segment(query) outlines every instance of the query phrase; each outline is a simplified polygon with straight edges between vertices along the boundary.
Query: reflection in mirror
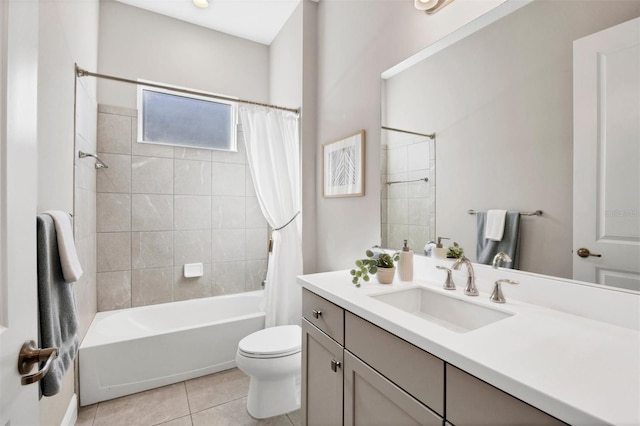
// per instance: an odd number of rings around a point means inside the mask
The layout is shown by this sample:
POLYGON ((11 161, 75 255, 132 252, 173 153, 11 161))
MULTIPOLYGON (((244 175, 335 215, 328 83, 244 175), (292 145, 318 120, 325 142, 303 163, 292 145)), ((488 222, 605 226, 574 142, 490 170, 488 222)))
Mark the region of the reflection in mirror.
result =
MULTIPOLYGON (((584 261, 575 254, 579 246, 574 247, 574 217, 588 217, 586 209, 574 207, 574 180, 596 177, 598 170, 574 177, 574 90, 582 91, 584 87, 573 88, 574 65, 573 58, 575 41, 638 17, 640 13, 640 2, 623 0, 549 1, 535 0, 484 26, 471 22, 478 30, 454 43, 444 39, 447 48, 438 47, 439 42, 425 49, 431 56, 422 53, 419 61, 407 59, 413 65, 402 68, 397 66, 384 73, 382 93, 382 125, 420 133, 437 133, 436 157, 422 160, 425 167, 438 163, 433 178, 435 201, 423 211, 411 210, 409 201, 392 201, 400 206, 397 212, 390 206, 394 190, 403 191, 384 184, 386 176, 382 176, 383 240, 391 248, 399 249, 404 238, 397 236, 391 213, 419 219, 425 228, 425 236, 414 236, 413 248, 416 253, 422 253, 421 247, 436 236, 450 237, 464 247, 466 256, 476 262, 477 216, 468 214, 469 210, 505 209, 515 211, 544 211, 543 216, 523 216, 519 223, 520 270, 573 279, 574 262, 594 262, 595 257, 584 261)), ((578 279, 599 284, 603 269, 596 264, 591 277, 578 279)), ((628 250, 637 250, 640 238, 630 234, 626 240, 628 250)), ((624 209, 632 215, 627 221, 638 221, 638 207, 624 209)), ((632 136, 628 146, 638 146, 638 136, 632 136)), ((381 140, 390 139, 391 132, 383 129, 381 140)), ((398 232, 408 234, 411 226, 408 222, 398 232)), ((382 145, 382 159, 387 157, 388 145, 382 145)), ((517 1, 510 0, 495 9, 512 5, 517 1)), ((592 194, 598 193, 594 178, 592 194)), ((639 129, 636 115, 634 129, 639 129)))
POLYGON ((435 239, 435 147, 433 134, 424 134, 383 127, 381 142, 381 189, 382 247, 402 247, 405 239, 414 252, 421 253, 425 242, 435 239))

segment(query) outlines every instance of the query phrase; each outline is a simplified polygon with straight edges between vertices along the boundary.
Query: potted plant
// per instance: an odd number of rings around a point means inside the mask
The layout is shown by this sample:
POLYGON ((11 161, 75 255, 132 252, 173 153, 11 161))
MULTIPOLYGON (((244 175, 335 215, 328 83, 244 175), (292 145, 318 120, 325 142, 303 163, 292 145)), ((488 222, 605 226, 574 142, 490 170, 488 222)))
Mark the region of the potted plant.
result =
POLYGON ((455 242, 453 246, 449 246, 447 252, 447 258, 452 258, 456 259, 460 258, 464 256, 464 249, 455 242))
POLYGON ((376 274, 378 281, 383 284, 390 284, 393 280, 395 273, 395 262, 399 260, 399 253, 397 252, 390 254, 383 252, 378 252, 374 253, 371 249, 365 252, 367 258, 355 260, 356 268, 351 270, 350 272, 353 277, 352 282, 359 288, 361 279, 366 282, 370 281, 370 275, 376 274))

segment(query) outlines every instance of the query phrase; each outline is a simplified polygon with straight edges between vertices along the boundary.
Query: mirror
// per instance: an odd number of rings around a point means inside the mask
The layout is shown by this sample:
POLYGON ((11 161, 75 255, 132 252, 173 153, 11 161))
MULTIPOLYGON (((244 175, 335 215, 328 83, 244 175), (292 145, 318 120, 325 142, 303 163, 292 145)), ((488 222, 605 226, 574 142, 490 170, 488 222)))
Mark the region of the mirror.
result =
POLYGON ((476 260, 476 215, 468 214, 469 210, 505 209, 526 212, 543 211, 541 216, 521 216, 519 270, 566 278, 572 278, 573 243, 573 41, 637 17, 640 13, 640 2, 591 0, 524 2, 509 0, 492 11, 383 74, 382 87, 382 212, 383 246, 399 249, 405 237, 416 254, 423 253, 424 244, 440 235, 460 243, 469 259, 476 260), (385 127, 423 134, 436 133, 432 147, 406 155, 406 164, 413 164, 405 178, 428 176, 430 181, 418 190, 385 184, 395 180, 392 162, 401 161, 391 153, 398 140, 411 136, 385 127), (425 200, 412 198, 422 195, 425 200))

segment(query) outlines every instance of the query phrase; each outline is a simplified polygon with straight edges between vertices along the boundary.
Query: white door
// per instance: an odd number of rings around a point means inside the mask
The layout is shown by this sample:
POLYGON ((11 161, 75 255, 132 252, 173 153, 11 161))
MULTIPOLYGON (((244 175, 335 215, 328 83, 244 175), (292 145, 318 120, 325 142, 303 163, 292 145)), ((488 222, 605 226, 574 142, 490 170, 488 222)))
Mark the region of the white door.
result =
POLYGON ((573 275, 575 279, 621 288, 640 290, 640 17, 573 42, 574 44, 574 186, 573 275))
POLYGON ((38 2, 32 1, 0 0, 0 7, 0 166, 0 425, 35 425, 39 424, 38 383, 21 386, 21 376, 18 371, 18 355, 24 341, 37 340, 36 231, 35 227, 37 194, 37 74, 38 2))

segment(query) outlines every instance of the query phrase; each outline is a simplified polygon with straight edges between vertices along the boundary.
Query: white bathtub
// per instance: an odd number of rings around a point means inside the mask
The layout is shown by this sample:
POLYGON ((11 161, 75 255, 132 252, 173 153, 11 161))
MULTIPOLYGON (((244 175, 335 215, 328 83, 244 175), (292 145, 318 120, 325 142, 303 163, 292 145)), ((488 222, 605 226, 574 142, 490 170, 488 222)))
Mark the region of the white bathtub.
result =
POLYGON ((82 406, 166 385, 235 367, 235 356, 238 343, 241 339, 251 333, 264 328, 264 313, 260 308, 264 291, 251 292, 97 313, 79 349, 79 374, 80 402, 82 406))

